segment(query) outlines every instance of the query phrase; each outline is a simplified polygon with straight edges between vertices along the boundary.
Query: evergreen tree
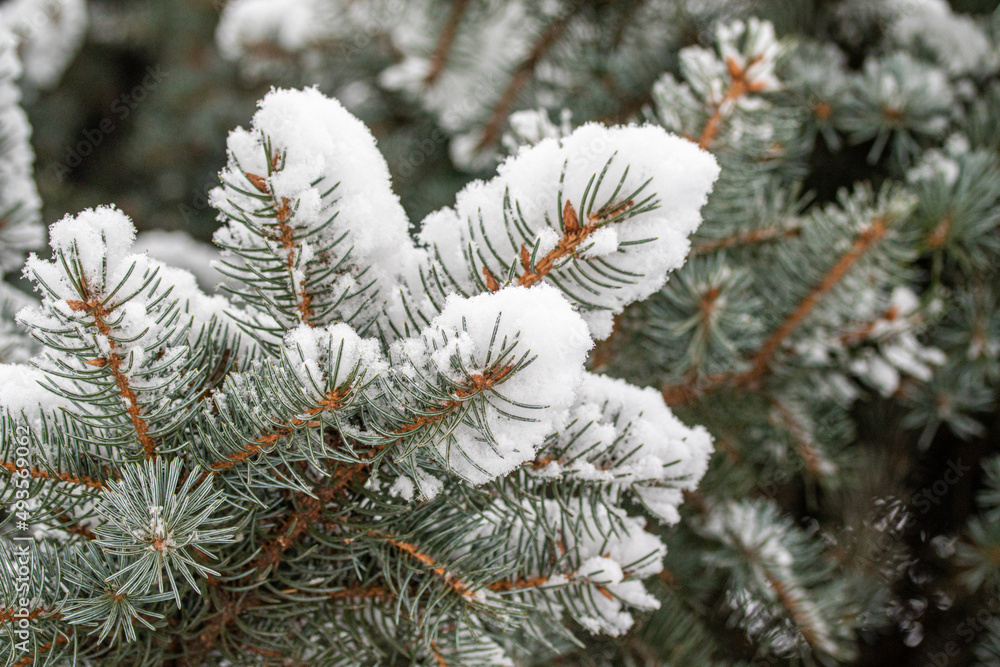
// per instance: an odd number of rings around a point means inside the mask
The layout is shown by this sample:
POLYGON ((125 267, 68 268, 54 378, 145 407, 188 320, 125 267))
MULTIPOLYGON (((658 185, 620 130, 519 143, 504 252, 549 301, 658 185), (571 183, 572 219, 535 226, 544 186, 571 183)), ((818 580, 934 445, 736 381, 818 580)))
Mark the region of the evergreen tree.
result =
MULTIPOLYGON (((215 253, 185 237, 142 232, 113 205, 91 208, 50 225, 46 254, 22 94, 42 123, 52 122, 50 94, 85 28, 82 2, 19 0, 0 7, 0 209, 0 267, 11 279, 0 288, 0 347, 1 655, 9 664, 418 664, 423 665, 994 664, 1000 659, 997 404, 1000 369, 1000 9, 960 14, 942 0, 519 2, 483 0, 233 0, 220 7, 215 48, 226 61, 153 89, 145 128, 104 154, 152 173, 184 155, 153 159, 178 104, 169 91, 211 88, 214 121, 177 126, 177 146, 196 145, 241 100, 262 96, 250 125, 230 131, 218 181, 195 218, 215 217, 215 253), (34 297, 12 281, 20 267, 34 297)), ((143 31, 137 10, 91 2, 94 42, 143 31)), ((38 184, 61 203, 75 187, 39 172, 38 184)), ((190 183, 212 148, 179 173, 190 183)), ((147 211, 160 195, 142 185, 147 211)))

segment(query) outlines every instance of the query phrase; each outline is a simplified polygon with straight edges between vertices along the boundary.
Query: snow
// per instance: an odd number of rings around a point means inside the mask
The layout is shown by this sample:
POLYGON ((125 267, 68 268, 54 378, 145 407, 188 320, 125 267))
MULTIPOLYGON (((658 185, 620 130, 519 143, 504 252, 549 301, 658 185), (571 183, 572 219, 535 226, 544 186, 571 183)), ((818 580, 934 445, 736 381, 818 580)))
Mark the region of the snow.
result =
POLYGON ((508 123, 509 127, 500 141, 509 154, 514 154, 525 145, 534 145, 549 137, 557 139, 567 136, 572 133, 571 118, 571 112, 568 108, 561 111, 559 125, 553 123, 547 110, 543 109, 518 111, 511 114, 508 123))
POLYGON ((425 109, 435 115, 441 127, 451 135, 464 135, 460 148, 453 139, 451 152, 459 167, 471 169, 487 166, 492 156, 482 154, 476 149, 482 138, 479 129, 498 99, 511 73, 529 53, 533 39, 542 26, 536 11, 521 0, 498 3, 475 3, 468 9, 450 50, 451 56, 432 85, 427 83, 431 57, 447 13, 428 0, 410 0, 403 15, 390 32, 393 45, 402 56, 400 62, 383 70, 378 81, 385 88, 403 93, 413 98, 425 109))
POLYGON ((656 389, 635 387, 622 380, 585 373, 574 405, 570 411, 568 426, 553 436, 538 456, 554 460, 531 474, 547 478, 558 477, 591 481, 629 492, 663 523, 674 523, 680 519, 677 508, 683 500, 682 490, 694 490, 705 472, 713 449, 711 437, 703 427, 689 428, 673 415, 656 389))
MULTIPOLYGON (((681 70, 685 79, 698 97, 717 107, 725 115, 731 114, 736 108, 755 109, 763 106, 766 102, 757 94, 776 90, 782 86, 775 73, 775 68, 784 48, 776 39, 773 24, 753 17, 746 22, 739 20, 716 24, 716 50, 694 45, 680 51, 681 70), (728 96, 732 79, 730 65, 738 69, 751 94, 744 94, 737 97, 728 96)), ((665 77, 659 85, 661 95, 677 95, 685 107, 692 104, 683 88, 670 78, 665 77)), ((678 127, 675 121, 669 127, 678 127)))
POLYGON ((422 470, 417 470, 416 479, 416 483, 422 497, 427 500, 432 500, 443 490, 444 486, 443 480, 422 470))
POLYGON ((236 63, 244 76, 252 82, 262 79, 276 79, 295 70, 297 79, 316 82, 332 80, 328 69, 329 57, 332 52, 343 54, 362 49, 391 28, 399 19, 402 4, 397 0, 376 0, 362 3, 351 0, 229 0, 223 9, 215 35, 216 46, 223 57, 236 63))
POLYGON ((937 149, 929 149, 922 154, 917 165, 910 169, 905 176, 910 183, 918 183, 925 181, 941 180, 950 187, 956 183, 960 174, 961 168, 957 160, 937 149))
MULTIPOLYGON (((98 381, 104 391, 107 378, 93 376, 94 369, 103 367, 103 361, 113 355, 122 360, 118 369, 135 393, 152 431, 171 428, 175 420, 183 420, 189 406, 171 402, 185 391, 184 368, 201 349, 205 328, 217 319, 227 323, 225 298, 205 296, 197 287, 194 277, 186 271, 165 266, 143 254, 133 254, 132 242, 136 231, 127 216, 113 207, 98 207, 63 219, 50 227, 51 261, 30 255, 24 270, 25 277, 34 280, 42 298, 39 305, 22 309, 17 317, 45 347, 32 363, 48 373, 48 381, 65 399, 76 398, 75 410, 89 410, 104 417, 108 402, 88 403, 79 399, 98 381), (96 328, 90 307, 97 302, 109 312, 103 319, 108 332, 96 328), (68 274, 66 266, 74 267, 72 275, 68 274)), ((109 421, 109 438, 128 438, 131 427, 109 421)), ((118 410, 113 415, 127 424, 128 416, 118 410)), ((123 404, 130 408, 131 400, 122 393, 123 404)))
POLYGON ((375 339, 361 339, 350 326, 340 323, 317 329, 302 324, 285 335, 283 352, 285 359, 305 388, 313 387, 317 399, 327 392, 344 385, 353 378, 354 385, 364 382, 364 377, 387 371, 387 366, 375 339))
POLYGON ((752 17, 745 23, 741 20, 720 24, 715 28, 719 54, 724 63, 734 62, 744 74, 744 79, 748 86, 759 92, 771 91, 780 87, 780 83, 773 72, 782 47, 776 40, 774 26, 769 22, 752 17))
POLYGON ((235 0, 228 2, 221 16, 215 39, 224 58, 237 61, 256 48, 271 44, 291 54, 303 50, 321 35, 317 29, 318 3, 314 0, 235 0))
MULTIPOLYGON (((634 619, 627 609, 653 610, 659 607, 659 601, 646 591, 640 580, 661 572, 666 548, 657 536, 645 531, 642 519, 628 516, 621 510, 582 498, 574 500, 522 500, 516 511, 488 510, 484 516, 482 532, 505 534, 512 549, 523 550, 526 544, 543 544, 558 541, 559 552, 566 554, 556 563, 542 558, 519 573, 525 579, 544 578, 546 582, 535 589, 526 589, 528 594, 540 599, 535 604, 573 619, 594 634, 622 635, 633 625, 634 619)), ((542 553, 548 553, 546 548, 530 547, 542 553)))
POLYGON ((211 266, 219 257, 219 252, 214 246, 197 241, 186 231, 149 230, 137 234, 134 245, 135 252, 146 251, 149 256, 169 266, 185 269, 195 276, 200 287, 210 292, 223 277, 211 266))
MULTIPOLYGON (((355 291, 363 277, 364 284, 375 279, 377 288, 388 289, 402 267, 414 264, 418 254, 408 234, 408 220, 391 186, 388 168, 367 127, 340 104, 311 87, 303 90, 274 89, 261 101, 250 130, 236 128, 228 138, 230 160, 220 177, 227 183, 246 189, 254 190, 244 173, 265 178, 267 190, 276 202, 286 201, 293 212, 286 222, 297 238, 308 238, 291 249, 284 248, 276 237, 265 240, 241 222, 242 210, 255 211, 263 206, 259 199, 221 186, 211 191, 211 204, 221 211, 220 220, 226 224, 215 234, 216 243, 249 250, 265 244, 274 257, 287 258, 292 252, 297 272, 291 276, 297 292, 302 278, 309 278, 326 266, 341 264, 337 271, 310 289, 332 300, 346 291, 355 291), (270 174, 264 151, 267 142, 274 156, 282 156, 276 170, 270 174), (333 222, 320 230, 333 216, 333 222)), ((325 319, 342 319, 360 306, 360 301, 349 299, 325 319)), ((222 256, 240 267, 246 261, 225 250, 222 256)))
POLYGON ((998 65, 997 56, 985 31, 971 17, 954 14, 945 0, 893 0, 892 5, 896 13, 889 29, 890 38, 899 46, 910 50, 929 49, 952 76, 973 75, 987 72, 998 65))
POLYGON ((866 95, 883 108, 896 109, 903 113, 912 108, 920 110, 920 115, 908 119, 913 125, 913 129, 929 134, 941 135, 947 128, 948 122, 947 115, 953 106, 954 91, 944 70, 917 60, 905 52, 896 52, 882 59, 870 58, 865 61, 863 68, 863 80, 857 84, 864 87, 866 95))
POLYGON ((75 54, 83 42, 87 27, 87 8, 84 0, 11 0, 0 7, 0 23, 10 27, 17 39, 19 53, 24 66, 24 78, 31 86, 42 89, 50 89, 56 85, 75 54))
POLYGON ((4 413, 16 418, 23 414, 31 428, 39 428, 41 414, 48 414, 63 407, 70 407, 70 403, 58 395, 46 389, 41 383, 45 381, 46 375, 40 370, 25 364, 0 364, 0 414, 4 413))
POLYGON ((16 82, 22 70, 17 57, 15 37, 7 30, 0 8, 0 125, 3 129, 3 139, 0 150, 0 211, 19 211, 17 215, 10 215, 0 230, 0 274, 16 269, 22 264, 24 251, 38 247, 44 242, 43 230, 39 222, 41 203, 33 177, 34 154, 30 143, 31 129, 26 116, 20 106, 21 94, 16 82))
MULTIPOLYGON (((417 338, 399 340, 390 348, 393 371, 414 376, 442 376, 458 387, 468 387, 477 373, 484 376, 497 363, 516 368, 489 389, 482 391, 483 410, 474 410, 447 436, 434 444, 437 452, 454 473, 473 484, 481 484, 508 473, 532 457, 547 435, 562 426, 582 376, 584 360, 592 344, 585 324, 556 289, 545 286, 532 288, 514 287, 465 299, 453 295, 440 313, 417 338), (484 435, 479 427, 480 423, 489 431, 484 435)), ((426 412, 426 398, 416 395, 414 408, 426 412)))
POLYGON ((556 266, 551 275, 587 294, 587 305, 580 310, 597 340, 609 336, 614 316, 629 303, 647 297, 664 285, 668 272, 682 266, 689 248, 688 237, 701 223, 700 213, 719 171, 714 158, 696 145, 653 126, 607 128, 593 123, 582 126, 563 139, 550 138, 524 149, 501 164, 495 179, 470 183, 458 194, 454 208, 437 211, 424 219, 418 239, 436 249, 449 273, 457 279, 462 289, 474 291, 484 263, 496 277, 505 276, 510 263, 519 261, 520 246, 536 240, 547 228, 561 235, 563 203, 570 202, 583 224, 605 203, 617 205, 648 180, 650 184, 637 196, 640 202, 652 194, 659 206, 612 223, 615 236, 605 233, 586 246, 586 259, 576 260, 577 264, 599 260, 619 270, 639 274, 634 283, 589 294, 556 266), (505 197, 510 197, 510 208, 522 217, 527 237, 519 238, 505 211, 505 197), (582 199, 592 179, 610 164, 607 174, 597 189, 595 198, 582 199), (465 253, 470 243, 480 250, 471 266, 465 253), (611 196, 623 179, 619 195, 611 196))
POLYGON ((389 490, 389 495, 393 497, 399 497, 406 501, 413 500, 415 489, 413 481, 408 477, 404 475, 400 475, 393 483, 389 490))

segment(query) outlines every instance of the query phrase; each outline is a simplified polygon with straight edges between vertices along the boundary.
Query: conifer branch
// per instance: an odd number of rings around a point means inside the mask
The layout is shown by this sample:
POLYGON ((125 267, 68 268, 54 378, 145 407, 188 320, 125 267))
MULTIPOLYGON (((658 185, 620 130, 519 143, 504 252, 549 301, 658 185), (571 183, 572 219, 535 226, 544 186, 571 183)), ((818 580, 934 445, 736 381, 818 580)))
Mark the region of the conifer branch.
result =
POLYGON ((763 56, 758 55, 749 61, 746 67, 741 67, 737 61, 731 57, 726 60, 726 65, 730 79, 729 86, 721 100, 714 104, 713 112, 703 128, 698 140, 699 147, 707 150, 719 132, 725 114, 744 96, 751 93, 759 92, 767 88, 766 84, 762 82, 747 81, 747 72, 754 65, 761 61, 763 56))
MULTIPOLYGON (((265 178, 257 174, 244 172, 245 177, 260 192, 268 196, 274 209, 278 228, 277 234, 270 239, 280 243, 286 254, 286 264, 290 280, 293 286, 297 300, 296 308, 301 322, 310 326, 314 326, 311 321, 313 314, 311 308, 312 296, 306 288, 306 279, 301 280, 298 286, 299 290, 295 291, 293 271, 296 263, 296 247, 294 231, 289 222, 292 215, 291 203, 287 197, 282 197, 280 203, 270 189, 265 178)), ((272 155, 270 164, 272 173, 280 172, 282 165, 281 155, 272 155)))
POLYGON ((430 651, 436 662, 439 667, 449 667, 447 662, 441 653, 439 647, 435 641, 430 641, 430 651))
MULTIPOLYGON (((584 241, 604 223, 614 219, 630 210, 635 204, 632 199, 618 204, 611 204, 589 215, 587 225, 581 225, 578 214, 569 199, 564 205, 562 215, 563 235, 555 247, 534 263, 526 246, 522 244, 519 257, 523 272, 518 278, 517 285, 524 287, 530 287, 541 282, 555 267, 560 260, 573 256, 584 241)), ((494 292, 500 289, 499 283, 488 268, 483 265, 483 271, 489 291, 494 292)))
POLYGON ((443 71, 463 17, 469 5, 469 0, 453 0, 447 21, 440 33, 434 50, 429 60, 428 72, 424 80, 425 85, 429 87, 435 83, 443 71))
MULTIPOLYGON (((251 443, 246 444, 243 449, 228 456, 224 459, 212 464, 209 469, 213 475, 225 471, 272 446, 281 439, 292 435, 297 428, 304 427, 319 427, 321 423, 312 419, 294 418, 287 422, 286 426, 278 428, 269 433, 258 437, 251 443)), ((351 386, 329 391, 319 403, 306 410, 306 414, 311 417, 340 408, 344 399, 352 391, 351 386)))
POLYGON ((885 215, 875 219, 860 233, 847 251, 839 259, 820 282, 813 287, 750 359, 751 367, 745 372, 738 374, 718 374, 707 376, 700 382, 694 381, 680 385, 664 385, 660 391, 668 405, 684 404, 726 386, 754 387, 769 373, 774 356, 786 339, 796 331, 798 327, 828 292, 835 288, 852 267, 875 245, 888 233, 889 216, 885 215))
POLYGON ((379 534, 375 532, 368 533, 373 537, 385 539, 386 543, 413 558, 430 569, 433 573, 441 578, 454 592, 467 599, 472 599, 476 596, 469 588, 467 584, 455 575, 447 571, 447 569, 437 564, 433 557, 420 551, 416 545, 390 536, 379 534))
POLYGON ((149 425, 142 416, 143 410, 139 404, 136 392, 130 385, 128 378, 120 369, 123 360, 116 351, 116 346, 111 329, 105 320, 114 312, 114 307, 108 308, 99 300, 90 296, 87 285, 81 278, 81 295, 84 300, 70 300, 66 303, 73 311, 86 313, 92 317, 94 324, 100 333, 107 338, 111 353, 105 358, 99 358, 86 361, 88 365, 100 368, 107 368, 115 382, 120 395, 127 403, 126 411, 136 433, 137 439, 142 446, 146 457, 151 459, 157 456, 156 445, 148 433, 149 425))
POLYGON ((816 448, 814 440, 799 420, 783 403, 773 396, 768 395, 766 401, 775 409, 792 438, 796 449, 803 463, 805 470, 815 479, 819 479, 825 476, 823 465, 824 458, 821 452, 816 448))
POLYGON ((779 241, 799 237, 803 231, 801 225, 785 226, 774 225, 768 227, 736 233, 723 238, 702 241, 692 247, 691 256, 706 254, 733 247, 737 247, 775 241, 779 241))
POLYGON ((532 48, 527 58, 515 70, 506 87, 492 111, 486 123, 477 149, 480 150, 495 143, 500 136, 503 127, 516 101, 518 95, 531 78, 540 62, 562 35, 572 19, 584 4, 576 2, 574 7, 552 22, 543 32, 532 48))
MULTIPOLYGON (((28 469, 32 478, 61 482, 74 485, 83 486, 97 490, 104 490, 104 485, 102 481, 88 477, 80 477, 66 473, 51 473, 43 469, 33 467, 28 469)), ((13 462, 0 462, 0 467, 9 471, 12 475, 17 473, 19 470, 13 462)))
POLYGON ((352 466, 340 466, 331 478, 334 484, 313 488, 313 495, 302 493, 294 493, 298 507, 286 516, 276 532, 278 536, 263 543, 259 549, 259 556, 254 560, 251 569, 262 573, 275 566, 281 561, 284 552, 296 544, 314 524, 322 522, 322 513, 325 506, 344 493, 346 488, 364 468, 361 464, 352 466))
MULTIPOLYGON (((323 597, 332 600, 354 600, 377 599, 390 599, 394 597, 393 592, 386 588, 381 586, 371 586, 369 587, 357 586, 324 594, 323 597)), ((282 591, 285 592, 293 592, 291 591, 282 591)))
POLYGON ((471 397, 484 393, 505 380, 515 368, 512 364, 488 369, 482 373, 474 373, 470 375, 471 384, 461 385, 454 391, 455 399, 447 401, 432 409, 425 414, 419 415, 414 419, 399 426, 392 432, 400 437, 409 434, 425 426, 434 424, 444 419, 456 409, 460 407, 471 397))
POLYGON ((896 304, 892 304, 883 315, 868 321, 854 330, 846 332, 839 337, 840 342, 848 345, 864 341, 872 335, 879 323, 884 321, 893 322, 900 316, 900 307, 896 304))
POLYGON ((764 572, 765 580, 775 593, 783 607, 787 610, 791 619, 808 645, 819 653, 822 653, 817 634, 799 601, 794 598, 780 579, 765 567, 764 572))
POLYGON ((774 355, 786 339, 792 334, 826 294, 836 286, 847 273, 867 252, 874 245, 887 234, 886 217, 879 217, 861 232, 847 252, 836 263, 820 283, 813 287, 798 306, 772 334, 754 356, 752 368, 741 378, 741 382, 753 383, 766 373, 774 355))
MULTIPOLYGON (((62 615, 57 612, 53 612, 50 608, 39 607, 28 612, 27 620, 32 621, 43 617, 51 619, 57 619, 62 615)), ((0 609, 0 624, 11 621, 19 610, 15 608, 9 609, 0 609)))
POLYGON ((950 212, 943 216, 928 236, 926 240, 926 244, 929 249, 934 250, 938 249, 946 243, 955 220, 955 214, 950 212))
MULTIPOLYGON (((37 653, 48 653, 58 646, 67 643, 71 640, 68 635, 60 631, 53 640, 44 643, 37 648, 37 653)), ((34 656, 30 654, 26 654, 11 666, 14 667, 26 667, 35 664, 34 656)))
POLYGON ((61 529, 71 534, 78 535, 89 541, 97 540, 97 536, 90 528, 83 524, 75 521, 70 517, 64 514, 61 514, 56 517, 60 524, 61 529))

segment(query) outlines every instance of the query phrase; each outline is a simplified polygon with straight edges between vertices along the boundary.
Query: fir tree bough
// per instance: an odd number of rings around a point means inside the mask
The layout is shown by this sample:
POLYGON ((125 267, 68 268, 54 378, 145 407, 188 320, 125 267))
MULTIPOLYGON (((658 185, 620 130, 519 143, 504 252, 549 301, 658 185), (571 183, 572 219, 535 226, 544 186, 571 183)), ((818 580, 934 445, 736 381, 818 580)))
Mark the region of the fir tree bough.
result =
POLYGON ((90 2, 87 45, 62 85, 55 86, 85 31, 83 0, 11 0, 0 13, 0 272, 0 602, 1 655, 10 664, 610 665, 995 664, 1000 655, 997 406, 1000 371, 1000 12, 990 0, 559 0, 542 3, 483 0, 230 0, 216 3, 90 2), (74 171, 57 145, 85 128, 66 119, 99 89, 109 52, 169 70, 114 134, 74 171), (176 211, 218 250, 145 229, 178 226, 176 211), (46 253, 42 224, 100 201, 118 201, 136 223, 115 207, 94 207, 50 225, 46 253), (39 158, 33 179, 29 117, 39 158))
POLYGON ((20 372, 23 389, 3 404, 5 499, 12 503, 11 545, 29 525, 40 541, 32 566, 50 583, 4 600, 5 611, 27 606, 35 624, 24 644, 14 633, 6 650, 11 660, 116 660, 210 662, 247 657, 371 665, 399 659, 476 664, 508 663, 516 646, 573 638, 564 621, 572 620, 593 632, 622 633, 634 623, 630 610, 658 607, 640 580, 661 570, 664 547, 629 510, 629 500, 647 505, 662 521, 677 522, 682 489, 695 487, 711 450, 709 435, 676 421, 655 391, 622 400, 637 388, 583 375, 587 352, 623 306, 654 291, 680 263, 718 169, 708 153, 657 128, 591 128, 529 149, 505 163, 494 180, 468 186, 455 206, 428 217, 415 244, 373 139, 363 125, 333 100, 310 90, 275 90, 263 100, 250 128, 229 136, 229 162, 212 197, 224 225, 216 235, 228 299, 203 295, 190 274, 132 252, 134 229, 125 214, 107 206, 67 217, 50 228, 51 260, 30 255, 25 270, 42 299, 17 315, 41 349, 20 372), (568 441, 557 436, 567 426, 578 430, 568 441))

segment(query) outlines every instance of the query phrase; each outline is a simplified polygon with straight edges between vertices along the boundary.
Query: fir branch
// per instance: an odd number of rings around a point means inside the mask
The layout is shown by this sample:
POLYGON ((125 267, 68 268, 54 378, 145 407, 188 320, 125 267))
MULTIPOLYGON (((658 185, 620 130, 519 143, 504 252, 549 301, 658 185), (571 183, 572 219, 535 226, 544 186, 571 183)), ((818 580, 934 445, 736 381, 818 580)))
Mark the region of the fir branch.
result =
POLYGON ((781 241, 799 237, 803 231, 801 225, 782 226, 777 224, 768 227, 735 233, 729 236, 717 239, 707 240, 694 244, 691 251, 691 256, 706 254, 729 248, 746 246, 769 242, 781 241))
MULTIPOLYGON (((48 653, 60 645, 68 643, 70 639, 69 635, 61 631, 53 639, 42 644, 36 649, 36 653, 48 653)), ((11 666, 14 667, 26 667, 35 664, 35 656, 30 654, 26 654, 11 666)), ((72 632, 72 626, 68 629, 72 632)))
POLYGON ((429 61, 428 72, 424 80, 424 84, 429 87, 435 83, 443 71, 463 17, 469 6, 469 0, 453 0, 447 20, 439 35, 437 43, 429 61))
POLYGON ((835 287, 853 266, 877 243, 884 237, 888 230, 888 216, 880 216, 861 232, 848 250, 837 262, 818 285, 814 286, 797 307, 768 339, 753 358, 753 365, 740 382, 753 383, 767 372, 773 357, 784 341, 792 334, 826 294, 835 287))
POLYGON ((437 663, 438 667, 449 667, 447 662, 441 653, 438 644, 434 641, 430 641, 429 646, 430 652, 437 663))
POLYGON ((475 593, 469 589, 468 585, 455 575, 442 566, 438 565, 433 557, 420 551, 416 545, 388 535, 384 535, 370 531, 369 535, 376 538, 384 539, 386 543, 413 558, 430 569, 436 575, 440 577, 451 590, 467 599, 475 599, 475 593))
POLYGON ((815 479, 820 479, 826 476, 823 465, 825 460, 821 452, 817 449, 815 441, 793 412, 786 407, 783 403, 773 396, 768 395, 766 400, 778 414, 794 443, 797 452, 801 458, 806 471, 815 479))
POLYGON ((680 385, 665 385, 660 389, 668 405, 684 404, 727 386, 736 387, 758 387, 762 379, 769 374, 774 356, 786 339, 791 336, 827 293, 834 289, 855 264, 887 234, 891 220, 889 213, 874 219, 856 238, 850 247, 838 260, 819 283, 814 286, 750 358, 751 368, 739 374, 716 374, 705 377, 700 383, 696 380, 680 385))
POLYGON ((89 541, 93 541, 98 539, 96 534, 87 526, 74 520, 70 517, 64 514, 60 514, 56 518, 59 523, 61 529, 71 534, 80 536, 89 541))
MULTIPOLYGON (((224 629, 235 623, 244 612, 257 606, 261 599, 252 591, 244 595, 237 601, 225 590, 219 589, 212 599, 213 605, 218 613, 205 623, 204 628, 198 635, 197 640, 191 643, 194 655, 205 657, 214 647, 224 629)), ((202 660, 191 660, 192 664, 199 664, 202 660)))
POLYGON ((516 68, 507 85, 493 109, 485 125, 477 150, 481 150, 497 141, 520 92, 529 82, 540 62, 559 39, 571 21, 584 3, 576 2, 573 7, 551 23, 542 33, 532 48, 527 58, 516 68))
POLYGON ((789 591, 778 577, 768 569, 762 566, 764 579, 776 594, 781 604, 787 611, 791 619, 808 645, 816 652, 822 654, 823 648, 808 616, 802 608, 801 604, 789 591))
MULTIPOLYGON (((43 617, 50 619, 57 619, 62 615, 57 612, 54 612, 51 608, 39 607, 30 611, 26 617, 28 621, 33 621, 43 617)), ((19 610, 15 607, 10 609, 0 609, 0 624, 11 621, 19 610)))
POLYGON ((456 398, 445 402, 425 413, 397 427, 392 433, 397 436, 405 436, 423 427, 432 425, 444 419, 466 403, 468 399, 484 393, 505 380, 514 369, 513 365, 491 367, 483 373, 474 373, 470 375, 471 384, 460 385, 453 393, 456 398))
POLYGON ((116 307, 107 308, 103 302, 90 296, 88 286, 81 275, 80 282, 81 300, 70 300, 66 302, 72 311, 84 312, 91 316, 94 324, 100 333, 107 338, 111 353, 105 358, 99 358, 86 361, 87 364, 99 368, 107 368, 112 376, 121 396, 127 403, 126 411, 147 459, 157 458, 156 444, 148 434, 149 426, 142 416, 143 408, 139 405, 137 393, 130 385, 128 377, 121 371, 122 357, 115 351, 116 345, 111 328, 106 321, 116 307))
MULTIPOLYGON (((224 459, 216 462, 209 467, 211 474, 216 475, 244 461, 277 443, 281 439, 292 435, 297 428, 304 427, 312 428, 322 426, 319 421, 295 417, 288 421, 286 426, 280 427, 246 444, 242 450, 231 454, 224 459)), ((305 411, 310 418, 324 412, 336 410, 342 407, 345 397, 349 395, 352 390, 349 386, 328 391, 323 399, 314 406, 305 411)))
MULTIPOLYGON (((279 242, 286 253, 286 264, 290 281, 294 281, 294 269, 296 261, 296 247, 294 231, 288 221, 293 215, 291 203, 287 197, 282 197, 280 203, 270 189, 265 178, 256 174, 244 172, 245 178, 258 190, 269 198, 274 209, 279 232, 270 240, 279 242)), ((313 315, 311 308, 312 296, 306 288, 306 279, 302 279, 299 286, 301 290, 295 293, 298 300, 296 307, 301 322, 310 326, 314 326, 311 322, 313 315)), ((271 173, 278 173, 281 169, 283 160, 281 154, 276 154, 270 158, 271 173)))
MULTIPOLYGON (((580 244, 597 229, 597 224, 603 212, 599 212, 591 215, 590 224, 581 226, 577 213, 568 199, 563 208, 562 219, 564 231, 563 236, 555 247, 537 262, 532 265, 530 254, 525 246, 521 246, 521 262, 524 272, 518 279, 518 286, 529 287, 541 281, 552 269, 557 261, 573 254, 580 244)), ((631 200, 616 207, 609 217, 615 217, 618 213, 626 211, 634 204, 631 200)))
MULTIPOLYGON (((371 586, 369 587, 359 586, 339 590, 324 594, 322 597, 332 600, 343 600, 390 599, 395 597, 394 593, 385 587, 379 586, 371 586)), ((295 592, 287 590, 281 592, 295 592)))
MULTIPOLYGON (((564 205, 562 213, 563 235, 555 247, 536 262, 532 262, 532 253, 522 243, 519 257, 523 272, 518 278, 517 285, 524 287, 530 287, 541 282, 555 267, 560 260, 573 256, 584 241, 603 224, 616 218, 632 209, 636 202, 632 200, 606 206, 588 216, 588 223, 581 226, 578 214, 568 199, 564 205)), ((494 292, 500 290, 500 284, 489 269, 484 264, 483 271, 489 291, 494 292)))
POLYGON ((950 232, 955 222, 955 216, 952 212, 943 216, 928 236, 926 240, 926 245, 929 249, 934 250, 938 249, 948 242, 950 232))
POLYGON ((322 512, 325 506, 344 493, 349 484, 355 480, 363 469, 362 465, 338 466, 337 471, 331 478, 333 484, 329 486, 314 487, 312 494, 294 493, 298 508, 287 514, 276 532, 278 536, 263 543, 258 550, 258 556, 252 561, 250 570, 259 572, 258 578, 263 578, 269 571, 280 563, 284 553, 298 542, 314 524, 323 522, 322 512))
POLYGON ((885 313, 878 317, 870 320, 853 330, 844 333, 840 335, 839 340, 846 345, 855 344, 866 340, 874 334, 877 327, 881 322, 892 322, 900 317, 900 309, 898 304, 892 304, 885 313))
POLYGON ((708 149, 720 130, 727 110, 733 107, 745 95, 766 90, 768 86, 762 81, 747 81, 747 72, 764 57, 759 54, 749 61, 746 67, 741 67, 737 61, 731 57, 726 59, 726 65, 730 80, 728 88, 720 101, 714 104, 712 114, 704 126, 698 140, 699 148, 708 149))
MULTIPOLYGON (((64 472, 54 473, 35 467, 28 469, 32 478, 61 482, 74 485, 83 486, 97 490, 104 490, 104 482, 90 477, 80 477, 64 472)), ((21 470, 16 467, 15 463, 9 462, 0 462, 0 466, 8 471, 13 475, 21 470)))

